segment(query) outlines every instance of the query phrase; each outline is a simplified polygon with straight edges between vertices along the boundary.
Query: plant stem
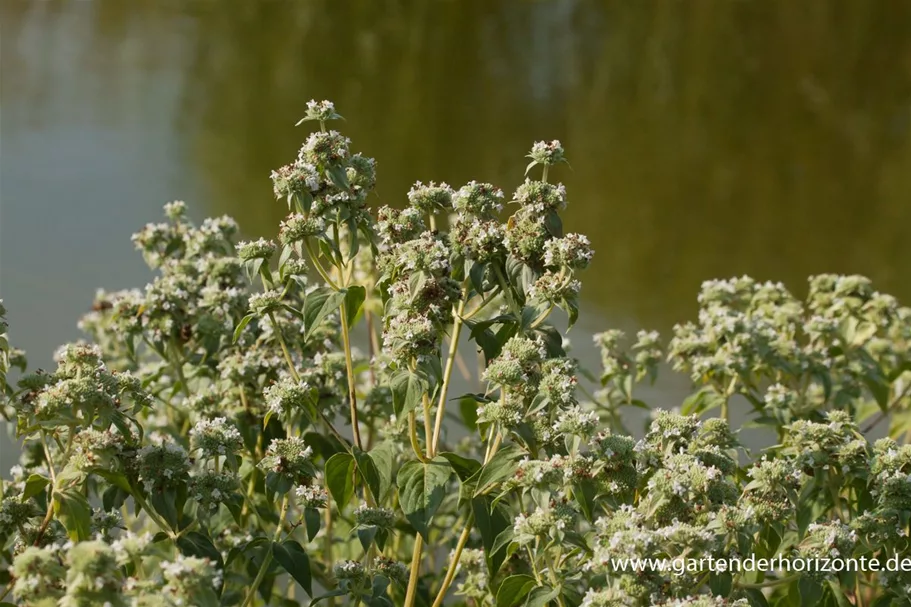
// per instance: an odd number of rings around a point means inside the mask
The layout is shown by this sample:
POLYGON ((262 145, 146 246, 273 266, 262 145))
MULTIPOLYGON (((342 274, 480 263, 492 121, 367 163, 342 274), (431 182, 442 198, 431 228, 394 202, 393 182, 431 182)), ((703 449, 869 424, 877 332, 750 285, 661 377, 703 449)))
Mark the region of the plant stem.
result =
MULTIPOLYGON (((556 559, 552 559, 549 555, 545 554, 546 561, 548 565, 548 576, 552 584, 554 589, 556 589, 560 586, 556 571, 556 565, 559 560, 559 551, 556 559)), ((564 603, 560 594, 557 594, 557 602, 559 607, 564 607, 564 603)))
MULTIPOLYGON (((269 313, 270 320, 273 326, 274 331, 277 337, 290 373, 292 377, 296 382, 300 382, 301 378, 294 365, 289 349, 273 313, 269 313)), ((326 426, 329 431, 336 437, 344 447, 346 440, 333 425, 321 410, 318 414, 321 420, 326 426)), ((245 396, 243 399, 246 407, 245 396)))
POLYGON ((517 319, 521 319, 521 310, 514 298, 508 281, 499 266, 494 264, 493 267, 499 283, 510 309, 517 319))
MULTIPOLYGON (((249 607, 254 601, 257 589, 262 582, 267 572, 272 559, 272 548, 270 544, 256 577, 253 582, 241 607, 249 607)), ((273 537, 273 543, 280 539, 283 529, 283 524, 288 511, 289 501, 289 496, 286 492, 282 502, 280 517, 273 537)))
POLYGON ((308 239, 304 239, 305 248, 316 270, 327 284, 336 291, 340 290, 338 286, 330 277, 313 251, 308 239))
POLYGON ((357 412, 357 407, 356 386, 351 352, 350 335, 348 325, 348 316, 345 301, 340 307, 340 313, 342 329, 343 345, 345 352, 345 357, 347 374, 351 421, 354 443, 358 449, 362 450, 362 445, 360 437, 359 424, 357 412))
POLYGON ((445 367, 431 443, 431 455, 435 455, 438 449, 441 430, 454 363, 458 353, 458 348, 461 330, 463 325, 462 317, 467 301, 468 288, 466 284, 463 288, 463 295, 456 310, 453 315, 453 328, 447 361, 445 367))
POLYGON ((499 295, 502 290, 498 284, 485 299, 481 301, 479 305, 466 315, 461 320, 469 320, 486 307, 495 297, 499 295))
POLYGON ((153 510, 139 493, 136 492, 132 494, 134 500, 157 526, 163 531, 173 538, 174 534, 169 525, 164 522, 157 513, 153 510))
POLYGON ((426 463, 428 460, 421 450, 417 435, 415 414, 413 410, 409 414, 409 435, 412 448, 415 454, 419 460, 426 463))
MULTIPOLYGON (((468 539, 474 522, 473 510, 469 515, 460 536, 459 540, 450 560, 446 575, 435 599, 432 607, 440 607, 454 579, 461 554, 468 539)), ((502 434, 498 432, 494 441, 488 445, 488 449, 483 463, 486 465, 495 454, 501 444, 502 434)), ((493 432, 493 426, 490 431, 493 432)))
POLYGON ((420 571, 420 564, 422 555, 423 539, 421 535, 416 533, 411 565, 411 570, 405 598, 404 607, 413 607, 415 601, 417 585, 420 571))
POLYGON ((300 376, 296 369, 288 347, 283 334, 273 312, 268 313, 275 334, 279 342, 281 348, 290 373, 295 382, 300 382, 300 376))
POLYGON ((432 437, 430 401, 428 394, 426 392, 422 398, 422 405, 424 416, 425 446, 427 460, 432 459, 434 455, 432 444, 432 437))
POLYGON ((0 601, 2 601, 12 590, 15 583, 15 578, 11 578, 9 582, 0 596, 0 601))
POLYGON ((172 341, 172 350, 175 357, 173 364, 175 372, 181 384, 182 391, 187 398, 191 398, 191 395, 186 378, 183 372, 183 361, 182 348, 172 341))
POLYGON ((904 397, 908 396, 911 391, 911 380, 899 395, 894 398, 892 402, 888 404, 885 411, 881 411, 874 420, 873 420, 861 430, 861 433, 865 434, 871 431, 880 423, 887 418, 892 409, 896 407, 904 397))
POLYGON ((458 567, 460 557, 469 538, 474 519, 474 514, 471 510, 452 556, 450 563, 440 589, 431 607, 441 607, 448 591, 455 577, 458 567))

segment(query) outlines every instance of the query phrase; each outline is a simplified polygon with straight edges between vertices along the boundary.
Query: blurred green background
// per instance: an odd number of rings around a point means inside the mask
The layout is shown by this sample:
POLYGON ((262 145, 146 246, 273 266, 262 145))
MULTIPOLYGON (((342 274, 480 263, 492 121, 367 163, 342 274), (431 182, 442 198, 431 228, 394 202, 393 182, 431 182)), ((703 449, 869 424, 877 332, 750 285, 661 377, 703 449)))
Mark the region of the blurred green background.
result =
POLYGON ((0 0, 0 293, 9 308, 13 343, 29 350, 32 363, 47 367, 57 344, 80 336, 75 321, 88 308, 96 288, 142 287, 149 276, 128 237, 145 222, 159 220, 162 202, 185 199, 196 216, 231 213, 249 236, 273 235, 286 209, 272 198, 269 171, 293 158, 307 131, 293 127, 310 98, 335 100, 354 148, 378 159, 379 189, 373 205, 400 204, 414 180, 443 180, 457 186, 471 179, 493 181, 510 193, 521 180, 530 143, 539 139, 562 139, 572 166, 556 173, 569 189, 566 229, 590 235, 596 259, 583 277, 584 319, 573 340, 588 343, 586 333, 612 326, 664 329, 695 315, 697 289, 703 279, 743 274, 781 281, 803 295, 807 274, 830 271, 867 273, 879 288, 911 302, 911 1, 776 2, 763 0, 665 1, 520 1, 164 0, 44 1, 0 0))

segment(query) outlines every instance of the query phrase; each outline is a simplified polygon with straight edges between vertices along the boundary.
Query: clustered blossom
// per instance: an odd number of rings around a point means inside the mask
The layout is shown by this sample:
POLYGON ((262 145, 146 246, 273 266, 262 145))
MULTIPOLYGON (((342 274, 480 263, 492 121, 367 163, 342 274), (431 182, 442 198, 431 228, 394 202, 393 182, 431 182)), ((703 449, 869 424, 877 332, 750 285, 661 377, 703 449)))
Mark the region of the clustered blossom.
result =
POLYGON ((501 189, 491 184, 471 181, 453 194, 452 203, 454 210, 461 214, 481 219, 487 219, 495 217, 503 208, 504 193, 501 189))
POLYGON ((408 240, 392 241, 378 259, 378 265, 388 283, 387 291, 389 296, 383 337, 384 343, 394 360, 406 368, 415 359, 419 362, 437 352, 444 323, 450 318, 453 305, 461 293, 459 286, 450 276, 451 269, 450 250, 445 240, 433 232, 425 231, 408 240))
POLYGON ((272 241, 262 238, 251 242, 245 241, 238 243, 236 246, 239 258, 246 261, 250 260, 259 259, 266 260, 270 259, 275 252, 277 246, 272 241))
POLYGON ((271 412, 280 415, 302 410, 309 404, 313 402, 313 391, 310 385, 305 381, 297 381, 289 377, 285 377, 280 381, 266 388, 264 394, 267 407, 271 412))
POLYGON ((176 487, 186 481, 190 467, 190 460, 185 450, 177 444, 171 442, 167 442, 161 445, 148 445, 139 450, 137 454, 137 464, 138 477, 148 491, 159 491, 176 487))
POLYGON ((217 599, 216 591, 222 586, 222 575, 209 559, 190 556, 179 555, 172 561, 161 562, 160 566, 165 583, 160 592, 176 605, 190 604, 194 601, 217 599))
POLYGON ((387 508, 370 507, 363 505, 354 510, 355 520, 357 525, 366 526, 372 526, 384 529, 388 529, 392 527, 395 519, 395 515, 393 511, 387 508))
POLYGON ((314 470, 311 458, 313 451, 299 436, 285 439, 277 439, 272 441, 267 448, 265 456, 259 464, 260 468, 270 471, 293 480, 305 479, 313 477, 314 470))
POLYGON ((304 485, 295 488, 295 496, 300 507, 304 509, 319 509, 327 507, 328 501, 328 493, 322 487, 314 485, 304 485))
POLYGON ((545 243, 544 250, 544 264, 549 267, 565 267, 573 269, 583 269, 588 266, 594 254, 587 236, 572 233, 560 238, 555 238, 545 243))
POLYGON ((91 521, 91 525, 92 533, 97 536, 99 535, 103 538, 108 539, 112 537, 111 532, 115 529, 123 529, 124 522, 121 513, 116 510, 105 511, 102 509, 93 509, 91 521))
POLYGON ((315 216, 306 216, 300 213, 295 213, 288 216, 280 225, 279 239, 282 244, 286 246, 305 241, 308 238, 320 235, 325 232, 326 228, 325 220, 321 217, 315 216))
MULTIPOLYGON (((0 411, 26 439, 18 465, 0 486, 0 573, 9 564, 12 599, 24 605, 213 606, 223 602, 280 602, 271 578, 300 580, 303 548, 322 587, 357 604, 382 605, 406 595, 410 569, 397 559, 413 550, 410 532, 386 546, 389 534, 412 517, 405 487, 389 500, 372 483, 389 484, 397 467, 429 456, 449 478, 434 490, 432 538, 448 546, 460 532, 467 500, 478 529, 466 528, 447 568, 457 593, 476 606, 502 603, 503 579, 528 580, 524 603, 562 602, 589 607, 639 605, 710 607, 802 598, 817 585, 828 598, 853 577, 821 572, 796 582, 769 571, 764 579, 713 576, 707 571, 631 571, 616 567, 617 559, 731 558, 753 553, 817 559, 907 553, 911 512, 911 447, 889 437, 870 445, 864 434, 884 420, 899 437, 911 406, 911 312, 860 276, 812 276, 806 300, 797 300, 781 283, 760 283, 747 277, 703 283, 697 321, 676 326, 666 355, 658 332, 640 330, 629 343, 617 329, 594 336, 602 357, 601 389, 588 398, 587 371, 568 354, 569 342, 547 320, 554 306, 564 309, 572 326, 578 313, 579 275, 594 255, 586 236, 564 232, 559 213, 568 203, 564 186, 547 182, 549 167, 566 160, 559 141, 534 143, 529 170, 541 165, 541 180, 525 179, 512 196, 519 209, 502 224, 503 191, 474 180, 455 191, 444 183, 414 184, 405 209, 381 208, 374 223, 365 201, 376 182, 376 161, 351 151, 349 140, 323 123, 340 118, 331 102, 310 101, 303 120, 320 122, 291 164, 272 172, 274 192, 289 205, 277 239, 235 243, 239 226, 227 216, 192 224, 182 201, 165 205, 166 222, 149 224, 132 238, 156 276, 143 290, 100 292, 81 326, 95 343, 67 344, 55 354, 56 370, 25 373, 23 356, 8 344, 5 310, 0 303, 0 411), (433 408, 453 397, 443 384, 461 361, 458 328, 484 352, 483 391, 461 397, 457 413, 486 439, 431 436, 433 408), (635 384, 654 377, 664 359, 689 375, 699 390, 676 411, 652 410, 643 438, 626 436, 620 406, 648 407, 633 392, 635 384), (382 329, 381 342, 370 332, 370 357, 341 349, 344 313, 313 309, 345 287, 344 309, 382 329), (750 461, 728 421, 728 406, 742 407, 777 432, 774 445, 750 461), (335 427, 351 404, 366 442, 349 441, 335 427), (353 487, 361 506, 341 503, 336 491, 342 471, 353 487), (348 531, 361 543, 342 541, 337 563, 322 562, 348 531), (308 277, 306 257, 316 272, 340 281, 325 286, 308 277), (440 345, 450 335, 453 356, 445 365, 440 345), (448 214, 449 231, 437 231, 434 216, 448 214), (24 369, 14 388, 6 377, 17 365, 24 369), (281 502, 281 520, 262 509, 281 502)), ((881 572, 865 590, 872 602, 907 598, 911 584, 908 572, 881 572)), ((426 570, 419 586, 437 587, 426 570)))
POLYGON ((337 581, 359 582, 363 581, 367 576, 367 572, 363 564, 359 562, 350 560, 346 560, 335 564, 333 567, 333 574, 337 581))
POLYGON ((480 600, 486 599, 490 593, 490 581, 484 551, 476 549, 464 549, 458 563, 459 570, 464 576, 456 589, 456 593, 469 599, 480 600))
POLYGON ((415 239, 426 230, 422 212, 412 206, 401 210, 396 209, 386 206, 379 208, 376 226, 377 231, 384 244, 388 245, 399 244, 415 239))
POLYGON ((190 492, 193 498, 205 509, 212 511, 217 510, 220 505, 227 502, 237 492, 238 484, 238 478, 234 473, 226 472, 205 471, 194 476, 190 479, 190 492))
POLYGON ((277 289, 272 289, 259 293, 255 293, 250 296, 249 301, 250 312, 260 317, 267 316, 281 310, 282 308, 282 299, 283 295, 281 291, 277 289))
POLYGON ((242 437, 238 429, 223 416, 211 419, 202 419, 189 431, 193 446, 201 451, 205 457, 217 457, 237 453, 243 446, 242 437))
POLYGON ((532 159, 535 163, 547 166, 551 166, 564 161, 564 149, 560 141, 554 140, 549 142, 541 141, 534 143, 531 151, 528 157, 532 159))
POLYGON ((576 404, 576 396, 577 382, 574 363, 568 359, 548 359, 542 366, 542 376, 538 387, 541 394, 547 397, 551 403, 561 407, 568 407, 576 404))
POLYGON ((403 563, 381 555, 374 560, 373 567, 377 573, 384 576, 393 582, 401 586, 407 584, 409 570, 403 563))
POLYGON ((0 501, 0 531, 9 532, 23 526, 32 518, 39 514, 36 509, 30 502, 22 502, 18 498, 8 497, 0 501))
POLYGON ((545 509, 538 507, 529 516, 521 513, 516 517, 513 527, 515 540, 520 544, 526 544, 540 537, 555 537, 573 523, 575 515, 572 509, 559 503, 556 507, 545 509))
POLYGON ((453 197, 454 191, 448 184, 444 183, 437 184, 432 181, 425 185, 418 180, 410 190, 407 195, 411 207, 423 214, 430 214, 451 208, 453 203, 453 197))
POLYGON ((538 278, 528 289, 528 296, 533 299, 538 299, 556 304, 576 298, 581 290, 581 283, 577 279, 573 279, 570 275, 564 275, 547 271, 538 278))
POLYGON ((534 390, 541 377, 541 364, 546 356, 546 352, 541 344, 525 337, 515 337, 507 341, 498 357, 491 362, 485 371, 484 380, 504 386, 514 391, 522 393, 534 390))
POLYGON ((470 217, 463 219, 458 217, 451 227, 450 234, 454 250, 459 254, 478 263, 488 263, 493 262, 504 257, 506 252, 504 244, 505 232, 504 226, 496 220, 482 220, 475 217, 470 217))
POLYGON ((340 119, 342 117, 336 113, 335 107, 333 102, 326 100, 319 101, 313 100, 307 101, 307 107, 305 116, 302 120, 298 122, 298 125, 305 121, 317 121, 324 122, 330 120, 340 119))

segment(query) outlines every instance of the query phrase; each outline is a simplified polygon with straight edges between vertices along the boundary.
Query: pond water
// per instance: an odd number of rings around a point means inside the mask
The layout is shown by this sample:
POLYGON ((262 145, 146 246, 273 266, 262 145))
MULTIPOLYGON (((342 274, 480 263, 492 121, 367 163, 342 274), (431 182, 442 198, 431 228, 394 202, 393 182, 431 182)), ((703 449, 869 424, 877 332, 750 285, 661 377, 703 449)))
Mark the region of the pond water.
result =
POLYGON ((669 330, 673 323, 694 317, 700 281, 740 274, 781 281, 803 295, 808 273, 864 273, 881 289, 911 301, 911 28, 911 3, 682 2, 347 1, 152 1, 40 2, 4 0, 0 3, 0 109, 0 292, 9 309, 13 342, 29 350, 33 364, 46 367, 57 344, 80 337, 75 320, 88 308, 96 288, 142 286, 149 278, 128 236, 145 222, 159 219, 163 202, 183 198, 196 216, 231 213, 249 236, 272 235, 286 210, 272 199, 269 171, 291 159, 307 132, 293 127, 309 98, 335 100, 355 149, 377 158, 380 182, 375 204, 400 204, 414 180, 493 181, 509 192, 521 181, 530 143, 540 139, 562 139, 571 165, 555 173, 569 188, 566 229, 589 234, 597 256, 583 277, 584 319, 573 340, 588 343, 587 332, 613 326, 669 330))

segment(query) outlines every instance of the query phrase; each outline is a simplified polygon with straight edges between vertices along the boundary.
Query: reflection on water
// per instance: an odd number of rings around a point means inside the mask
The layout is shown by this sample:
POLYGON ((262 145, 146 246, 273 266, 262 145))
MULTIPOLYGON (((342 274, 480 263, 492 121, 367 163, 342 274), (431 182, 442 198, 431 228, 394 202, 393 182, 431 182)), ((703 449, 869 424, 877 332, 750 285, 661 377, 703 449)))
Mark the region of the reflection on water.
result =
POLYGON ((283 208, 272 200, 268 171, 292 158, 305 133, 292 127, 309 98, 335 99, 355 148, 379 159, 379 203, 399 204, 412 181, 436 179, 458 185, 474 177, 511 189, 521 180, 527 147, 538 138, 561 138, 573 167, 557 173, 570 189, 566 228, 591 235, 597 254, 582 291, 589 308, 611 324, 662 328, 694 315, 697 286, 706 278, 744 273, 782 281, 802 293, 807 274, 826 270, 872 275, 878 287, 911 302, 911 241, 906 236, 911 210, 911 3, 681 2, 497 2, 479 1, 273 2, 156 1, 38 2, 3 0, 2 17, 2 288, 12 315, 14 341, 32 350, 33 361, 46 365, 57 342, 78 336, 74 320, 87 307, 95 287, 139 286, 145 281, 141 261, 128 244, 130 231, 158 216, 161 202, 183 197, 201 214, 231 213, 250 235, 273 234, 283 208))

